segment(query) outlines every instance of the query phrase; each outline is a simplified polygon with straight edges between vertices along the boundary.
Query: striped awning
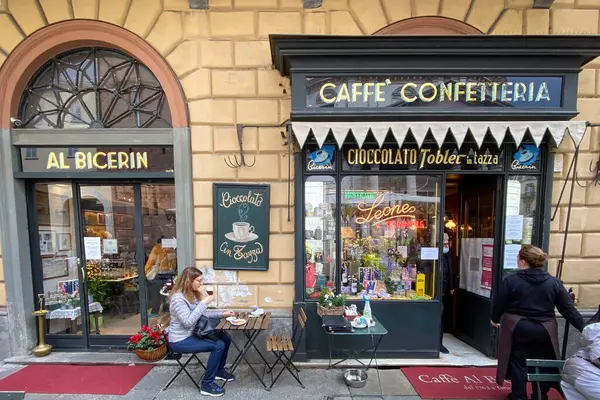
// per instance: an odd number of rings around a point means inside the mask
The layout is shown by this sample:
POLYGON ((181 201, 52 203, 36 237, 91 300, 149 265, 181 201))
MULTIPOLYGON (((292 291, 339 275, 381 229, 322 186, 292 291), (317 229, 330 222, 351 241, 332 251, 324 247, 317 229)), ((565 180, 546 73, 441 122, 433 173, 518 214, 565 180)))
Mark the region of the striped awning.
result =
POLYGON ((330 132, 340 148, 351 132, 359 147, 362 147, 369 132, 373 135, 379 145, 382 145, 390 131, 401 148, 408 133, 412 133, 420 148, 430 131, 438 145, 442 145, 447 135, 452 135, 460 148, 469 132, 480 148, 483 143, 485 137, 488 132, 500 146, 509 134, 517 145, 519 145, 528 131, 538 147, 547 133, 557 147, 561 144, 566 133, 568 131, 575 145, 579 147, 588 123, 584 121, 470 121, 454 122, 363 122, 355 123, 347 122, 297 122, 292 122, 292 130, 302 148, 311 132, 319 146, 323 145, 330 132))

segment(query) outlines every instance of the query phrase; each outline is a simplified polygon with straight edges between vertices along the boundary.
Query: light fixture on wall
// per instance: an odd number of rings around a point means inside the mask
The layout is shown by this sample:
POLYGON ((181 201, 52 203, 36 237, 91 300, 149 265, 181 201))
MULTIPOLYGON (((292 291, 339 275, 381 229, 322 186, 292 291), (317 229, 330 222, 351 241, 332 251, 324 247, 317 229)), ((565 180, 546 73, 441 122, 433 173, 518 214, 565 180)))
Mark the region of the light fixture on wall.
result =
POLYGON ((456 223, 451 219, 450 219, 445 223, 445 227, 451 230, 454 230, 456 227, 456 223))

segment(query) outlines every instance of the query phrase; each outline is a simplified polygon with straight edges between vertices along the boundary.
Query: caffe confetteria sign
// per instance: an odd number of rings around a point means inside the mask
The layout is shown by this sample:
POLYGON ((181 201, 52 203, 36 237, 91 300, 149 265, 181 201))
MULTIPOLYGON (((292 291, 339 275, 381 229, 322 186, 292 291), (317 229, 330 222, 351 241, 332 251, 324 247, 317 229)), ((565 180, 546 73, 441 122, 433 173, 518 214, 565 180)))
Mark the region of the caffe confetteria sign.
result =
POLYGON ((147 152, 125 152, 121 151, 117 152, 82 152, 76 151, 72 157, 72 161, 66 157, 65 152, 50 152, 48 156, 46 167, 47 170, 59 169, 62 170, 74 169, 79 170, 95 170, 148 169, 148 156, 147 152))
POLYGON ((377 164, 384 165, 417 165, 419 169, 425 168, 426 166, 445 165, 499 165, 500 160, 498 154, 485 154, 475 151, 471 154, 457 154, 449 149, 443 150, 423 149, 419 150, 415 149, 403 149, 399 148, 381 149, 348 149, 346 155, 346 161, 351 165, 377 164))
POLYGON ((247 270, 268 270, 269 238, 269 185, 220 184, 216 183, 213 187, 213 215, 214 269, 247 270))
POLYGON ((392 97, 407 103, 412 103, 418 100, 426 103, 437 102, 444 103, 462 101, 467 103, 502 102, 512 103, 516 102, 536 104, 548 103, 552 100, 551 89, 556 90, 556 82, 552 81, 552 87, 547 81, 529 78, 516 78, 509 80, 505 78, 500 81, 492 81, 488 79, 467 81, 441 78, 429 81, 425 80, 413 81, 406 79, 395 81, 388 79, 381 81, 367 81, 333 82, 323 83, 319 89, 319 100, 325 104, 343 103, 354 104, 387 103, 392 97))

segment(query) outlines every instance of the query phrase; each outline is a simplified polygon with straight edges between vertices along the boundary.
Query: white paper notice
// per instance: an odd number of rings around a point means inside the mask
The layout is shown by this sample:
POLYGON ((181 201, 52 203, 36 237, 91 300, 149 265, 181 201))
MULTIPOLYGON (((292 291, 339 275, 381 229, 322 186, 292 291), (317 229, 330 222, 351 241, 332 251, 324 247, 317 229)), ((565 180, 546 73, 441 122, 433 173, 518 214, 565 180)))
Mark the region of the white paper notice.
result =
POLYGON ((421 260, 437 260, 439 257, 439 249, 436 247, 422 247, 421 250, 421 260))
POLYGON ((521 248, 521 245, 507 244, 504 251, 504 269, 514 269, 518 268, 517 260, 517 256, 521 248))
POLYGON ((399 245, 401 246, 397 246, 397 251, 402 258, 407 258, 408 252, 408 247, 403 245, 399 245))
POLYGON ((523 234, 523 215, 506 215, 506 221, 505 240, 522 240, 523 234))
POLYGON ((101 239, 98 237, 84 237, 84 244, 85 256, 86 260, 101 260, 102 256, 101 247, 101 239))
POLYGON ((103 239, 103 253, 106 254, 118 254, 118 240, 116 239, 103 239))
POLYGON ((173 249, 177 247, 177 243, 176 238, 173 238, 169 239, 164 238, 161 240, 161 244, 163 248, 173 248, 173 249))
POLYGON ((507 184, 506 210, 506 215, 518 215, 520 212, 521 190, 521 182, 514 180, 510 180, 507 184))

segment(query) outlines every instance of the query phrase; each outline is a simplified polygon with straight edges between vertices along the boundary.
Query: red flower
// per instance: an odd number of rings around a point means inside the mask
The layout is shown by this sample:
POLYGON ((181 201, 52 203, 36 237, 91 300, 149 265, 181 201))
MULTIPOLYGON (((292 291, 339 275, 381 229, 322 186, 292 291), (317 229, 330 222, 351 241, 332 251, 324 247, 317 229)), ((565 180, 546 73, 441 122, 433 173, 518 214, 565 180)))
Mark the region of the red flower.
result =
POLYGON ((129 342, 132 344, 136 344, 142 339, 142 335, 138 334, 137 334, 130 337, 129 342))
POLYGON ((143 326, 141 330, 143 332, 150 332, 151 330, 151 328, 147 326, 143 326))

